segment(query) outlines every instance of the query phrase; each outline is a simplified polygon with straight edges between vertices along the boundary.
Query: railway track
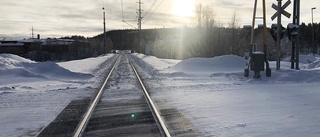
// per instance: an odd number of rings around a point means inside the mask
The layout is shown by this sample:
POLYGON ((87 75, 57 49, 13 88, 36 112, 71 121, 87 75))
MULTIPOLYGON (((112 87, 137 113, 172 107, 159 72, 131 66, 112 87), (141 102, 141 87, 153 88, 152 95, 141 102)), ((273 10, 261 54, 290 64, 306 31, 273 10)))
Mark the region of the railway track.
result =
MULTIPOLYGON (((83 105, 86 103, 80 103, 75 101, 73 105, 69 104, 68 106, 74 106, 71 108, 77 108, 82 106, 82 111, 86 108, 88 108, 86 112, 81 112, 85 114, 80 120, 80 116, 71 116, 75 119, 70 121, 61 123, 62 119, 69 119, 64 117, 66 116, 57 117, 55 122, 50 123, 56 128, 50 128, 50 125, 37 136, 71 136, 75 137, 86 136, 137 136, 162 136, 169 137, 171 136, 159 113, 152 100, 131 60, 125 53, 120 53, 118 56, 111 69, 101 88, 89 105, 83 105), (73 127, 66 127, 63 125, 68 125, 73 127), (76 127, 75 123, 79 123, 76 127), (61 126, 58 126, 59 122, 61 126)), ((78 110, 79 109, 72 110, 67 110, 68 112, 78 110)))
POLYGON ((120 54, 116 62, 112 68, 107 78, 82 121, 75 132, 74 137, 83 136, 163 136, 170 137, 170 135, 167 128, 159 114, 159 113, 153 102, 132 62, 125 54, 121 53, 120 54), (112 75, 115 82, 110 84, 116 89, 108 90, 111 86, 107 89, 104 88, 112 75), (120 89, 124 87, 130 87, 126 89, 120 89), (140 92, 142 88, 144 92, 140 92), (137 79, 140 82, 136 82, 137 79))
POLYGON ((59 137, 68 137, 72 136, 74 137, 85 136, 94 137, 98 136, 119 137, 123 136, 138 137, 158 137, 168 137, 172 136, 179 137, 192 137, 199 136, 197 132, 187 118, 175 108, 173 108, 168 104, 161 100, 156 100, 157 106, 160 110, 157 109, 137 71, 133 63, 126 53, 122 52, 114 60, 114 62, 99 91, 95 95, 94 97, 81 100, 73 100, 47 127, 43 128, 37 136, 40 137, 59 137))

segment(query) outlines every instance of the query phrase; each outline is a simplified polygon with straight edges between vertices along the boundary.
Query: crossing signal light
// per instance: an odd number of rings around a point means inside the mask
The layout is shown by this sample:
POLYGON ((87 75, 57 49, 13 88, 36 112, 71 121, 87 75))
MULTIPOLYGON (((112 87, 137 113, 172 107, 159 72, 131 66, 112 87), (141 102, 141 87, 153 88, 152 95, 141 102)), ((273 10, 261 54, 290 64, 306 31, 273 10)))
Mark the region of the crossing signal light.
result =
POLYGON ((293 38, 298 35, 298 33, 299 25, 293 24, 294 23, 290 23, 287 25, 287 29, 286 33, 289 39, 292 40, 292 38, 293 38))
MULTIPOLYGON (((272 37, 276 42, 277 40, 277 31, 278 27, 277 29, 277 24, 272 24, 271 27, 270 32, 272 37)), ((286 30, 281 24, 281 29, 280 33, 281 31, 280 38, 281 39, 282 39, 286 31, 286 30)))

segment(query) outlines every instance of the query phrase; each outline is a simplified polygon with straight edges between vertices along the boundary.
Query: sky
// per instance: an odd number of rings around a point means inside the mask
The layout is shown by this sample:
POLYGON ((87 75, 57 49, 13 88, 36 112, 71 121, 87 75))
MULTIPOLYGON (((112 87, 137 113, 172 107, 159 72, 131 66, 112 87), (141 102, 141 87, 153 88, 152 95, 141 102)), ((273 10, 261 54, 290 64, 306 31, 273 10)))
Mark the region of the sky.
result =
MULTIPOLYGON (((40 34, 42 38, 78 35, 89 37, 95 36, 103 32, 103 12, 102 8, 105 6, 107 30, 126 29, 134 29, 137 25, 137 16, 138 0, 53 0, 34 0, 30 1, 20 0, 1 0, 0 5, 0 40, 5 38, 9 39, 26 38, 32 37, 32 26, 34 29, 34 34, 40 34), (128 23, 122 23, 123 19, 128 23)), ((252 19, 254 0, 165 0, 141 0, 142 4, 142 10, 143 19, 142 28, 164 28, 181 27, 186 26, 190 27, 194 26, 194 14, 195 6, 199 4, 211 6, 216 20, 226 27, 233 14, 236 13, 239 19, 241 25, 251 25, 252 19)), ((320 22, 320 2, 313 0, 301 0, 301 22, 311 23, 311 7, 318 7, 314 11, 314 22, 320 22)), ((267 24, 277 23, 269 18, 276 12, 271 7, 272 3, 277 3, 277 0, 267 0, 267 24)), ((257 16, 262 16, 262 0, 258 0, 258 5, 257 16)), ((283 17, 283 22, 284 26, 292 20, 292 16, 290 19, 283 17)), ((291 4, 286 10, 291 14, 293 4, 291 4)), ((258 19, 257 24, 262 23, 258 19)), ((284 0, 283 3, 288 1, 284 0)))

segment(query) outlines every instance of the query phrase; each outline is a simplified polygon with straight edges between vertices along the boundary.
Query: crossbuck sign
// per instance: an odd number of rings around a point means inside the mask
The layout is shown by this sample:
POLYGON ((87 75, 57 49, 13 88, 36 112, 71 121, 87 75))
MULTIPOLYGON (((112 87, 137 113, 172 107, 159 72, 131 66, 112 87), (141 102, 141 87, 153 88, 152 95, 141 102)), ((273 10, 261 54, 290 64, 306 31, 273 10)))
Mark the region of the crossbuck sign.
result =
MULTIPOLYGON (((287 8, 291 3, 291 1, 289 0, 281 7, 281 14, 282 14, 288 18, 290 18, 291 14, 286 11, 285 12, 285 8, 287 8)), ((272 4, 272 8, 276 10, 278 10, 278 6, 274 4, 272 4)), ((273 20, 277 17, 278 13, 277 15, 277 11, 271 18, 273 20)))

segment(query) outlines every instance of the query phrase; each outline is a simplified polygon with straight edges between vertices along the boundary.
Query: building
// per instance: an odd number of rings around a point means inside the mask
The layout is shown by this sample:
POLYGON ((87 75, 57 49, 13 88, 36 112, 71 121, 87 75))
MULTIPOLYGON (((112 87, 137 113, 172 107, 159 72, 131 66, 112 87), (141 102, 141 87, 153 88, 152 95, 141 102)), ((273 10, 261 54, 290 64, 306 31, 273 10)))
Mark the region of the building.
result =
POLYGON ((42 43, 42 41, 38 39, 32 39, 28 40, 17 40, 19 41, 11 40, 1 41, 0 44, 0 53, 16 54, 17 55, 23 56, 29 52, 34 50, 39 49, 42 43))

